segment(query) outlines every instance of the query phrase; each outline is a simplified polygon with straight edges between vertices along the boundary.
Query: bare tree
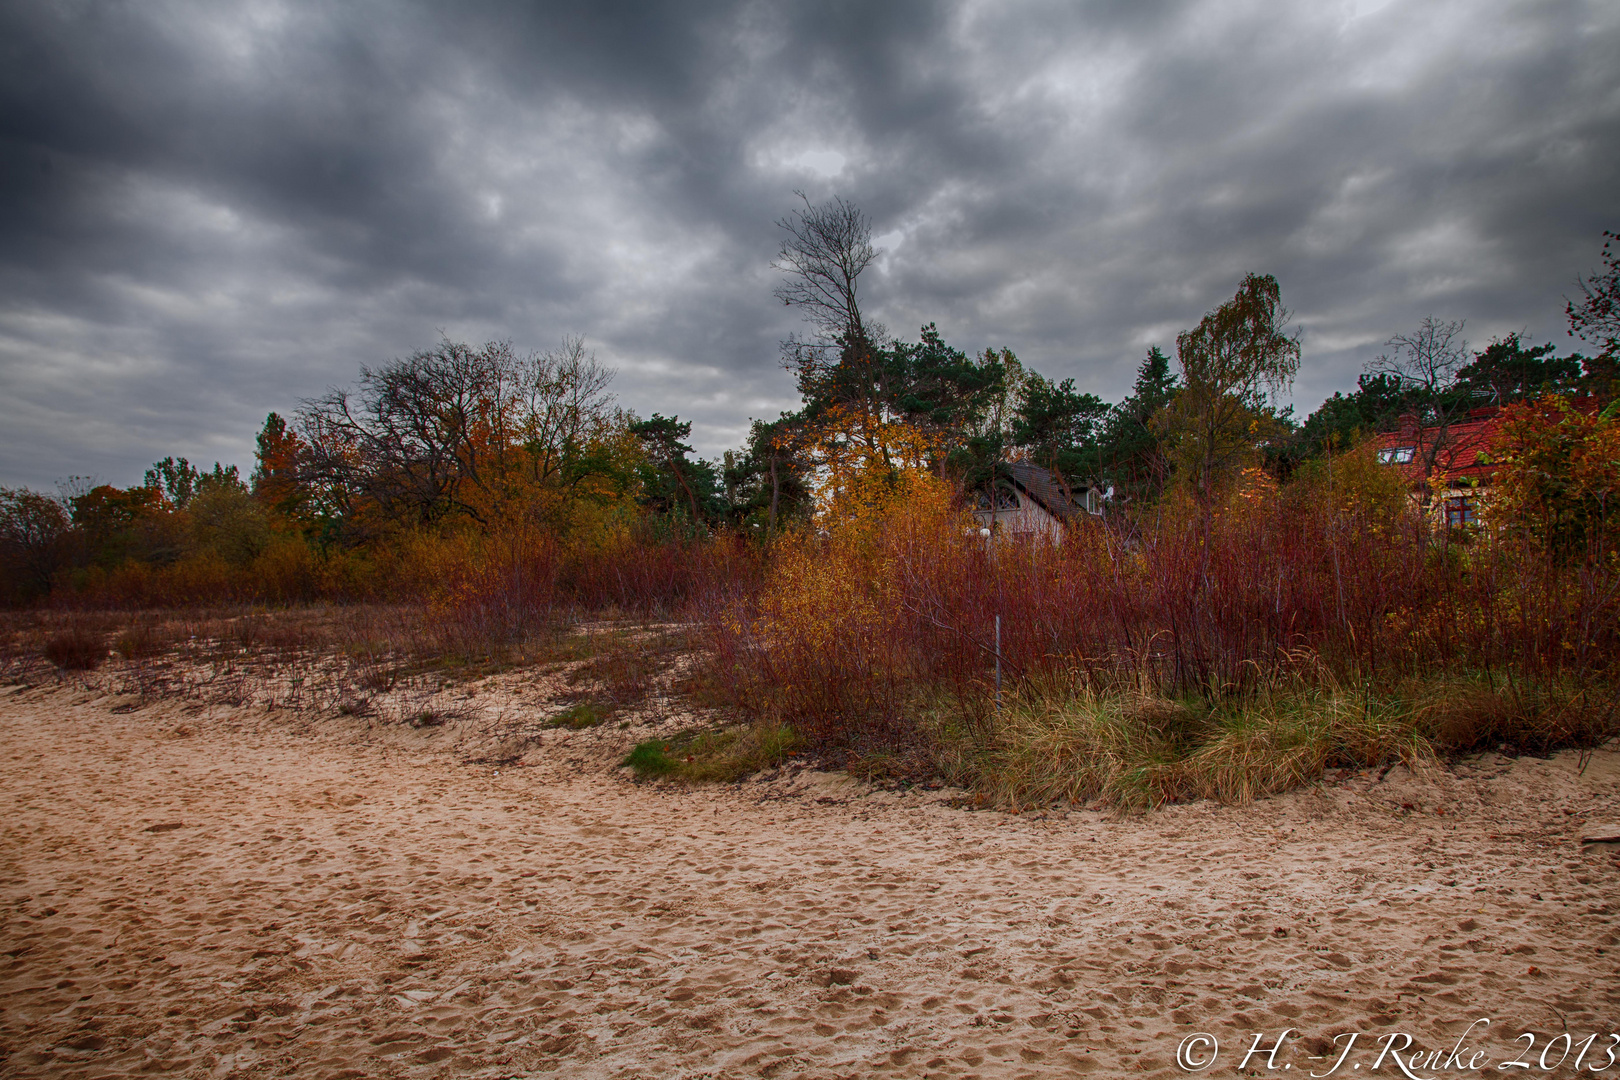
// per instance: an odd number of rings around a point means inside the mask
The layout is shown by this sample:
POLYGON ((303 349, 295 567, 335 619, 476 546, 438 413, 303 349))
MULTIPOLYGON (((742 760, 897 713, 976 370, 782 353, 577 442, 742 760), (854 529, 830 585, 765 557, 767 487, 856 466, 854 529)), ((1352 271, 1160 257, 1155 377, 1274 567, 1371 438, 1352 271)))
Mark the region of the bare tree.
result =
POLYGON ((870 221, 857 206, 837 196, 825 204, 813 204, 801 190, 797 193, 804 205, 776 223, 786 233, 773 266, 787 276, 774 293, 785 305, 798 307, 817 332, 809 342, 791 336, 783 345, 784 365, 795 372, 799 391, 806 401, 803 416, 810 430, 830 422, 840 430, 837 438, 852 440, 869 459, 888 463, 888 449, 883 437, 884 406, 880 382, 880 352, 887 330, 864 316, 861 309, 860 278, 876 259, 870 221))
POLYGON ((1384 344, 1388 351, 1367 364, 1367 372, 1397 381, 1412 409, 1401 417, 1402 434, 1411 438, 1413 464, 1417 464, 1425 480, 1448 461, 1455 448, 1449 428, 1466 413, 1473 400, 1467 393, 1456 393, 1458 373, 1474 360, 1462 335, 1463 321, 1440 321, 1429 315, 1414 333, 1395 335, 1384 344))
POLYGON ((1412 334, 1398 334, 1388 340, 1384 347, 1388 350, 1366 366, 1369 373, 1397 379, 1403 388, 1418 391, 1437 402, 1444 391, 1455 384, 1458 372, 1473 360, 1466 341, 1460 337, 1464 325, 1462 321, 1441 322, 1431 316, 1425 318, 1420 328, 1412 334))
POLYGON ((859 208, 838 196, 821 205, 813 204, 801 190, 796 193, 805 206, 776 222, 787 234, 772 265, 787 276, 774 293, 787 306, 798 307, 817 332, 811 341, 791 337, 784 345, 784 361, 798 375, 799 389, 812 405, 850 398, 865 398, 875 381, 872 370, 876 349, 886 337, 886 329, 862 315, 859 290, 861 274, 875 261, 877 253, 871 242, 871 222, 859 208))
POLYGON ((787 235, 772 266, 790 276, 774 292, 785 305, 797 307, 818 328, 825 343, 853 345, 871 336, 861 313, 858 292, 860 276, 876 258, 876 250, 871 243, 871 224, 859 208, 837 196, 821 206, 813 205, 803 191, 795 192, 805 205, 777 222, 787 235))
POLYGON ((300 407, 300 421, 311 447, 306 478, 334 491, 346 505, 355 496, 369 497, 393 520, 408 517, 425 524, 459 511, 481 517, 480 509, 465 498, 464 481, 477 485, 483 463, 472 440, 479 418, 497 396, 500 364, 510 358, 510 347, 495 345, 481 349, 449 341, 375 369, 362 367, 358 396, 339 388, 300 407))
POLYGON ((522 359, 503 341, 477 348, 449 341, 375 369, 363 367, 358 392, 335 388, 322 398, 304 402, 299 413, 300 429, 308 444, 299 479, 315 488, 330 512, 351 521, 358 503, 374 504, 386 520, 430 523, 449 516, 466 516, 486 527, 520 485, 563 486, 568 461, 610 422, 612 398, 605 390, 614 373, 599 366, 579 338, 567 338, 560 349, 522 359))
POLYGON ((17 600, 48 593, 53 575, 63 562, 63 543, 70 525, 69 515, 62 501, 29 489, 0 487, 0 600, 17 600))
POLYGON ((607 390, 615 371, 601 366, 586 348, 582 336, 564 337, 560 348, 529 357, 516 370, 520 404, 518 428, 529 459, 528 468, 533 479, 543 483, 552 481, 562 470, 567 460, 600 431, 609 418, 615 398, 607 390))

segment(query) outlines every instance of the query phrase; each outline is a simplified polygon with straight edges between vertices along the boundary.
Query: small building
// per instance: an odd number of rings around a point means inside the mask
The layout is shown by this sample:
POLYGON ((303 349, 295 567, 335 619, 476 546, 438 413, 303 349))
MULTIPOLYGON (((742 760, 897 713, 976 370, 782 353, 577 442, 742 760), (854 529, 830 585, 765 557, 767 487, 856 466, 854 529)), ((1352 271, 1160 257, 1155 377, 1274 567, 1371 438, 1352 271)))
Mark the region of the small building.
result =
POLYGON ((1093 484, 1066 485, 1050 470, 1024 462, 1013 462, 1002 466, 994 483, 980 489, 974 494, 973 511, 981 526, 1002 534, 1038 536, 1057 541, 1066 524, 1084 515, 1101 515, 1105 493, 1093 484))
POLYGON ((1378 460, 1405 473, 1415 489, 1427 490, 1431 481, 1438 479, 1443 485, 1441 497, 1435 509, 1449 526, 1476 523, 1481 489, 1489 485, 1495 468, 1490 451, 1502 422, 1501 409, 1493 406, 1470 410, 1464 418, 1448 424, 1424 428, 1415 413, 1400 416, 1398 429, 1378 435, 1378 460))

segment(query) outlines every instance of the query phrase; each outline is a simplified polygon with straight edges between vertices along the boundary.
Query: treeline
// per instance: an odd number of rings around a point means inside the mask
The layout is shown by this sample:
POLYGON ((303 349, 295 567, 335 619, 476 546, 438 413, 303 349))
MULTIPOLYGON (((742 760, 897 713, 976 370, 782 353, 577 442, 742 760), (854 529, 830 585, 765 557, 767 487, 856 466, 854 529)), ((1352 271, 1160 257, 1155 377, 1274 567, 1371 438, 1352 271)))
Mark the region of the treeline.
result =
MULTIPOLYGON (((1561 395, 1604 405, 1616 396, 1616 257, 1606 245, 1604 273, 1580 283, 1583 297, 1569 308, 1570 327, 1598 347, 1595 356, 1560 355, 1515 333, 1470 352, 1458 324, 1428 320, 1414 333, 1395 336, 1350 394, 1336 393, 1301 423, 1276 400, 1297 372, 1302 352, 1275 278, 1250 274, 1233 297, 1176 339, 1174 358, 1155 346, 1142 358, 1131 394, 1115 404, 1026 368, 1008 348, 968 352, 948 344, 932 323, 912 342, 892 337, 862 312, 861 275, 874 259, 870 224, 856 207, 838 199, 784 217, 779 298, 806 314, 812 333, 783 343, 783 360, 796 376, 802 407, 770 421, 755 421, 744 445, 712 462, 693 455, 689 422, 656 413, 645 419, 619 407, 610 389, 612 376, 576 338, 551 351, 523 356, 507 342, 474 346, 450 341, 362 372, 356 384, 305 402, 290 418, 271 413, 259 433, 252 473, 165 457, 131 488, 69 480, 60 495, 0 488, 0 600, 13 604, 55 600, 118 604, 434 597, 519 550, 612 561, 633 551, 646 564, 657 545, 693 548, 724 534, 734 546, 767 540, 817 517, 856 516, 918 474, 934 478, 961 501, 1005 480, 1008 463, 1023 460, 1048 468, 1062 485, 1107 491, 1110 516, 1131 519, 1178 490, 1209 503, 1256 469, 1278 482, 1404 417, 1433 428, 1474 410, 1561 395)), ((582 568, 570 595, 595 595, 582 568)), ((645 582, 619 593, 652 596, 664 587, 645 582)))
POLYGON ((1286 482, 1303 463, 1322 459, 1403 422, 1440 430, 1483 408, 1499 408, 1552 395, 1603 409, 1620 391, 1615 342, 1616 257, 1606 245, 1603 274, 1580 282, 1582 301, 1569 304, 1570 328, 1598 348, 1594 355, 1557 355, 1553 344, 1535 345, 1517 332, 1470 351, 1458 323, 1427 319, 1416 331, 1391 337, 1351 393, 1336 393, 1302 421, 1277 402, 1298 371, 1302 347, 1273 276, 1247 274, 1235 295, 1176 338, 1174 359, 1157 346, 1146 350, 1130 394, 1116 404, 1028 369, 1006 348, 969 354, 948 344, 932 323, 912 342, 894 339, 862 311, 861 274, 875 258, 870 225, 857 207, 837 199, 820 206, 809 203, 779 223, 786 235, 775 265, 787 275, 776 295, 805 314, 812 334, 784 343, 784 362, 796 374, 803 407, 768 423, 756 422, 744 450, 727 458, 725 495, 736 520, 769 527, 785 514, 803 516, 832 506, 851 483, 867 497, 907 468, 931 472, 961 496, 1002 482, 1008 462, 1025 460, 1052 471, 1061 486, 1107 491, 1114 514, 1137 512, 1178 487, 1209 500, 1249 469, 1286 482))
MULTIPOLYGON (((477 347, 448 341, 376 368, 362 368, 357 385, 305 402, 290 419, 271 412, 258 435, 254 471, 244 479, 234 466, 201 470, 183 458, 164 458, 128 489, 71 478, 59 498, 28 490, 0 489, 0 555, 5 561, 5 600, 18 604, 46 598, 117 605, 370 599, 433 600, 451 594, 501 553, 521 549, 531 563, 540 551, 606 559, 630 546, 691 544, 706 538, 724 513, 715 466, 691 457, 687 423, 657 415, 644 420, 618 407, 608 388, 612 377, 575 338, 554 351, 524 356, 500 341, 477 347)), ((613 603, 616 597, 586 597, 585 602, 613 603)))

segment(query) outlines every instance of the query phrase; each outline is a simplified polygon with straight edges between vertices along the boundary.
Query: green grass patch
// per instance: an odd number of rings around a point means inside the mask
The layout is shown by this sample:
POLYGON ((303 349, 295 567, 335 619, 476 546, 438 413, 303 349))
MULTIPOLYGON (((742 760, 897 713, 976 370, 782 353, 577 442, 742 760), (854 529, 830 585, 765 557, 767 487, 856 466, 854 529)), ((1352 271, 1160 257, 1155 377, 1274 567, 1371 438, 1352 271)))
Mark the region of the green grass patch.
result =
POLYGON ((662 740, 648 740, 637 744, 625 758, 622 764, 633 769, 638 780, 662 778, 677 771, 677 761, 670 756, 670 746, 662 740))
POLYGON ((635 770, 637 779, 673 778, 693 783, 731 782, 780 764, 802 746, 802 741, 792 729, 782 725, 762 723, 745 727, 730 727, 686 730, 665 739, 648 740, 637 744, 622 763, 635 770))
POLYGON ((551 728, 566 728, 572 730, 580 730, 600 726, 612 712, 611 708, 597 705, 589 702, 582 702, 547 721, 545 726, 551 728))

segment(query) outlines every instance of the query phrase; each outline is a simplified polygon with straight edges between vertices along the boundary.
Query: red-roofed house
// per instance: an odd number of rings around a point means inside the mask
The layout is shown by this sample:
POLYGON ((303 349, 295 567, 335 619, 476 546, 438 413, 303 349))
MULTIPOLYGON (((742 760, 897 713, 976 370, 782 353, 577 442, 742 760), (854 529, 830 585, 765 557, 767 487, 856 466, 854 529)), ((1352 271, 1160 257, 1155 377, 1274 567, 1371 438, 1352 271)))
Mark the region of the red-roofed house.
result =
MULTIPOLYGON (((1444 484, 1442 500, 1436 506, 1448 525, 1473 524, 1476 520, 1481 490, 1491 483, 1496 465, 1491 451, 1503 422, 1502 409, 1495 406, 1472 409, 1464 418, 1444 426, 1422 427, 1414 413, 1401 416, 1399 429, 1379 434, 1379 460, 1405 472, 1415 489, 1427 490, 1431 481, 1437 479, 1444 484)), ((1572 400, 1573 408, 1591 415, 1597 411, 1596 399, 1587 397, 1572 400)))
POLYGON ((1464 419, 1439 427, 1421 427, 1415 413, 1401 416, 1399 429, 1379 434, 1379 460, 1404 472, 1415 488, 1427 488, 1431 480, 1438 479, 1444 483, 1443 508, 1447 525, 1471 524, 1476 520, 1478 489, 1489 484, 1495 466, 1489 452, 1501 423, 1501 410, 1495 406, 1471 410, 1464 419))

